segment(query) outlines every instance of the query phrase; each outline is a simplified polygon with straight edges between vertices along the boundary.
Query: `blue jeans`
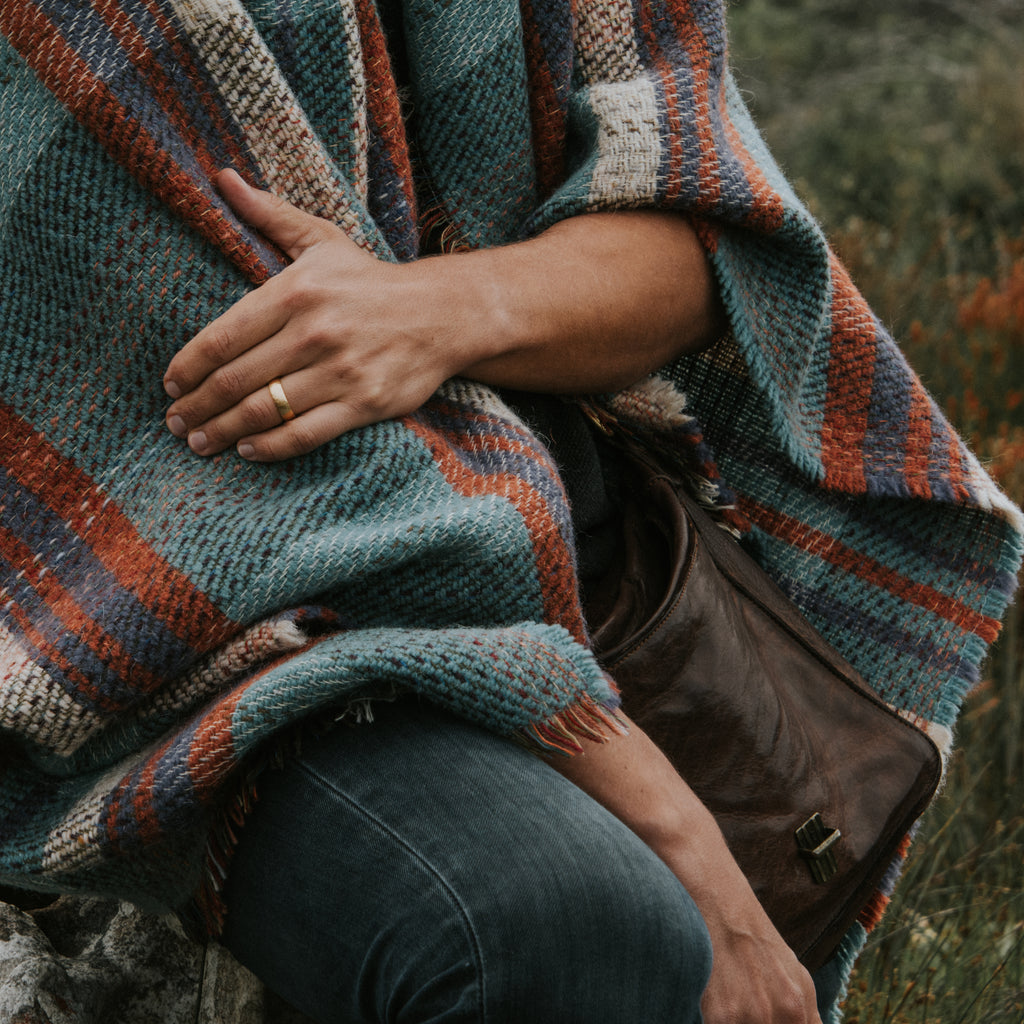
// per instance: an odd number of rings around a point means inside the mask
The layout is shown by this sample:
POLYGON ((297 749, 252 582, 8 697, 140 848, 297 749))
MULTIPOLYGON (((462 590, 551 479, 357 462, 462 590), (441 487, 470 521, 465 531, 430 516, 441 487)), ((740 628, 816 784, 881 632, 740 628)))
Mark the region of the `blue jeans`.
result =
POLYGON ((519 1024, 688 1024, 700 1021, 699 1002, 710 971, 710 944, 702 918, 683 886, 628 828, 543 762, 514 744, 407 696, 393 704, 376 703, 373 724, 344 725, 310 742, 280 770, 267 770, 260 779, 260 798, 245 827, 230 872, 225 942, 237 957, 290 1003, 320 1022, 477 1022, 519 1024))

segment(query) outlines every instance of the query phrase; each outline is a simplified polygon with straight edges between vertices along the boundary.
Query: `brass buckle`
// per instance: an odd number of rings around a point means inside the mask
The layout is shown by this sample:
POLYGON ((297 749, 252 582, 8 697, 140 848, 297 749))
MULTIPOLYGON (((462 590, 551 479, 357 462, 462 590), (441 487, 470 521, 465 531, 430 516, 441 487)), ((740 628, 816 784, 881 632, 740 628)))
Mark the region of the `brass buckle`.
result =
POLYGON ((830 829, 825 826, 819 812, 815 814, 796 830, 795 834, 801 855, 805 857, 815 882, 824 885, 838 870, 834 847, 841 838, 841 832, 837 829, 830 829))

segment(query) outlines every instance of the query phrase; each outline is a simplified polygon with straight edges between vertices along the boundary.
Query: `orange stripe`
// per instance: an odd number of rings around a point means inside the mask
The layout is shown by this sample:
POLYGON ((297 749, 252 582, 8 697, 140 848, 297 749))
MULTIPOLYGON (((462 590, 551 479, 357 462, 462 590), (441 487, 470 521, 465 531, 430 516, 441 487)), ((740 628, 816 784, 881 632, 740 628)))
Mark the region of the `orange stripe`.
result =
POLYGON ((669 165, 667 177, 665 199, 669 202, 678 197, 681 190, 683 153, 682 134, 676 86, 672 67, 665 57, 658 41, 652 20, 650 5, 644 2, 640 10, 640 23, 646 44, 651 55, 652 62, 661 82, 666 109, 666 119, 668 131, 668 147, 669 165))
MULTIPOLYGON (((216 793, 226 771, 232 768, 236 762, 232 729, 232 719, 242 697, 249 686, 284 659, 280 659, 259 672, 250 679, 238 685, 204 714, 198 725, 188 751, 187 770, 198 800, 204 804, 216 793)), ((290 657, 299 652, 290 652, 290 657)))
POLYGON ((120 845, 116 827, 121 804, 121 798, 129 777, 124 777, 112 792, 108 809, 104 824, 108 841, 115 852, 119 850, 120 845))
POLYGON ((852 493, 864 493, 866 489, 863 455, 874 375, 877 335, 871 310, 834 254, 830 252, 830 267, 833 279, 832 328, 824 416, 821 434, 826 486, 852 493))
POLYGON ((904 473, 909 489, 914 495, 927 499, 931 498, 931 488, 928 476, 931 455, 932 427, 931 405, 928 395, 916 377, 911 381, 911 402, 908 417, 908 430, 905 444, 904 473))
POLYGON ((890 902, 890 897, 876 890, 871 896, 856 918, 869 934, 880 922, 890 902))
MULTIPOLYGON (((721 197, 721 170, 710 112, 711 108, 709 89, 712 55, 706 39, 692 14, 688 0, 671 0, 666 5, 675 27, 677 37, 687 52, 694 85, 694 100, 695 126, 700 154, 699 174, 700 188, 695 209, 699 212, 710 212, 716 209, 721 197)), ((670 114, 670 130, 681 135, 682 129, 680 116, 670 114)), ((678 102, 675 88, 673 88, 672 107, 676 107, 678 102)), ((678 190, 670 198, 677 196, 678 190)))
MULTIPOLYGON (((577 594, 577 582, 572 567, 574 561, 544 500, 533 488, 518 476, 504 473, 481 474, 467 467, 453 450, 453 446, 443 433, 414 418, 402 420, 427 446, 446 479, 458 493, 470 498, 491 494, 508 498, 519 511, 530 534, 538 580, 541 587, 546 622, 561 624, 582 644, 587 634, 577 594)), ((495 442, 494 449, 500 449, 502 445, 495 442)))
POLYGON ((162 831, 153 804, 153 798, 155 794, 155 774, 160 761, 173 742, 170 738, 162 744, 150 757, 141 772, 132 801, 133 814, 137 823, 139 836, 144 843, 152 844, 159 839, 162 831))
POLYGON ((0 435, 6 439, 9 476, 39 497, 85 543, 124 589, 133 595, 177 637, 199 651, 211 650, 237 631, 237 625, 229 619, 178 570, 156 554, 138 534, 133 524, 94 482, 0 402, 0 435))
POLYGON ((727 141, 731 150, 739 162, 749 185, 753 198, 753 208, 744 221, 746 226, 769 235, 781 228, 784 220, 784 205, 781 197, 769 184, 761 168, 751 156, 735 126, 728 115, 725 94, 724 80, 720 88, 719 108, 727 141))
POLYGON ((40 652, 47 652, 48 659, 58 668, 61 673, 75 688, 98 708, 105 711, 115 711, 120 709, 118 705, 95 687, 90 679, 58 651, 50 647, 49 642, 37 629, 19 606, 11 605, 7 610, 25 638, 40 652))
POLYGON ((990 642, 999 634, 999 624, 997 620, 974 611, 954 599, 927 585, 913 582, 889 567, 841 543, 834 537, 817 530, 781 512, 767 508, 746 497, 740 497, 741 509, 755 522, 772 536, 872 584, 880 587, 902 600, 922 608, 990 642))
MULTIPOLYGON (((710 112, 712 107, 710 91, 713 54, 691 11, 691 4, 686 0, 671 0, 666 5, 675 27, 677 36, 687 52, 693 76, 695 93, 694 101, 695 125, 700 153, 700 189, 695 210, 700 212, 713 212, 721 199, 721 165, 710 112)), ((783 224, 784 206, 781 198, 769 185, 759 166, 752 158, 727 114, 723 79, 720 86, 717 103, 727 142, 743 169, 753 196, 754 206, 744 222, 747 226, 768 233, 776 230, 783 224)), ((645 32, 653 53, 658 47, 651 30, 648 4, 643 4, 645 32)))
POLYGON ((565 168, 566 113, 558 101, 552 72, 545 58, 543 44, 536 21, 531 0, 519 0, 528 73, 529 100, 534 154, 539 191, 542 199, 547 198, 564 179, 565 168))
POLYGON ((366 69, 367 101, 374 123, 385 142, 409 208, 415 217, 415 201, 412 170, 404 123, 385 38, 377 14, 375 5, 361 0, 356 7, 364 65, 366 69))
POLYGON ((949 464, 949 481, 953 491, 954 499, 958 501, 966 502, 971 500, 971 495, 965 481, 965 471, 962 459, 961 446, 958 436, 950 428, 947 449, 949 464))
MULTIPOLYGON (((682 190, 682 169, 684 154, 682 135, 682 124, 679 110, 678 91, 673 69, 664 60, 659 60, 658 65, 660 77, 662 82, 669 143, 669 166, 665 190, 665 202, 670 203, 677 200, 682 190)), ((698 196, 697 208, 700 208, 704 190, 702 186, 698 196)), ((702 166, 700 179, 703 187, 704 181, 702 166)))
MULTIPOLYGON (((133 659, 120 642, 110 635, 84 611, 75 599, 57 580, 55 572, 50 572, 35 560, 35 553, 8 530, 0 525, 0 555, 12 565, 20 568, 26 582, 32 586, 40 598, 63 623, 69 633, 73 634, 95 654, 97 658, 121 679, 138 686, 140 692, 150 692, 163 681, 133 659)), ((43 653, 48 653, 51 649, 48 644, 43 653)))

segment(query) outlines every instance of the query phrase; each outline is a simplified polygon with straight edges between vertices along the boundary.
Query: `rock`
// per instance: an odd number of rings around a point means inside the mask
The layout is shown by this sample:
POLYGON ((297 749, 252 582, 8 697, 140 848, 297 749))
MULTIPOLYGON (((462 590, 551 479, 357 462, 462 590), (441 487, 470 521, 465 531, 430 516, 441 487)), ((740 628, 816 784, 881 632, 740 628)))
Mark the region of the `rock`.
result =
POLYGON ((0 1021, 11 1024, 309 1024, 308 1020, 272 995, 222 947, 197 943, 187 937, 174 917, 146 914, 130 904, 99 899, 65 896, 40 907, 38 898, 19 900, 27 909, 0 902, 0 1021))

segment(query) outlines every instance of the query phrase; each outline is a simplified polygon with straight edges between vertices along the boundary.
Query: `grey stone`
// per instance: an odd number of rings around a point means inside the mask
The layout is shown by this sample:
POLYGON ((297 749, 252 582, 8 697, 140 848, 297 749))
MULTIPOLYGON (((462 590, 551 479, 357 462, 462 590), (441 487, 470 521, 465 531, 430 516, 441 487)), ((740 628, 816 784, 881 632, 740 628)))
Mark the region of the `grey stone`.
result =
POLYGON ((26 900, 30 910, 0 902, 0 1024, 309 1024, 308 1019, 269 993, 259 981, 219 946, 198 944, 185 935, 175 918, 144 913, 130 904, 82 897, 62 897, 44 906, 32 906, 39 900, 26 900))
POLYGON ((222 947, 212 944, 207 949, 197 1024, 244 1024, 254 1021, 264 1024, 313 1024, 308 1017, 300 1013, 264 987, 222 947))

